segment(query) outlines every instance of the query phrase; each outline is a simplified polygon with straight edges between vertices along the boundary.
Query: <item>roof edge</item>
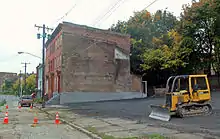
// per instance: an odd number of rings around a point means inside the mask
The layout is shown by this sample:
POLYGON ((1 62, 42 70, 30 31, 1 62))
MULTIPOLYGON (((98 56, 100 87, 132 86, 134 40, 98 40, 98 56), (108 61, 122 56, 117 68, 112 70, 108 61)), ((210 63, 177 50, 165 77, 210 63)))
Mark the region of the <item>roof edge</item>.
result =
POLYGON ((56 36, 61 30, 62 29, 62 25, 64 24, 60 23, 58 25, 51 35, 50 39, 47 40, 45 44, 45 48, 49 47, 48 46, 56 36))
POLYGON ((69 22, 63 21, 63 25, 66 24, 66 25, 78 27, 90 30, 99 31, 101 31, 107 34, 118 35, 119 36, 126 37, 130 37, 130 34, 124 34, 112 31, 105 29, 101 29, 89 26, 85 25, 77 24, 69 22))

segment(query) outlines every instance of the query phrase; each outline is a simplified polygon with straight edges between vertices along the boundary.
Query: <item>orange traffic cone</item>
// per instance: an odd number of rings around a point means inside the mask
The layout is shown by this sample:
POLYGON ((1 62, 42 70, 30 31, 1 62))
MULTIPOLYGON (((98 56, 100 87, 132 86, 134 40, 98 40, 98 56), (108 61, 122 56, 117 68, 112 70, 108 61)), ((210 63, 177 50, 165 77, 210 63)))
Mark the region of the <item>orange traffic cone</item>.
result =
POLYGON ((31 109, 34 107, 31 105, 30 108, 31 109))
POLYGON ((33 124, 32 123, 31 127, 36 127, 36 126, 38 123, 37 112, 35 116, 34 115, 33 124))
POLYGON ((4 119, 3 124, 8 124, 8 112, 6 112, 5 115, 4 119))
POLYGON ((18 106, 19 111, 20 113, 21 105, 18 106))
POLYGON ((6 105, 6 109, 8 109, 8 105, 6 105))
POLYGON ((56 113, 55 124, 59 125, 57 124, 61 124, 60 123, 58 112, 56 113))
POLYGON ((35 115, 33 122, 33 124, 38 124, 38 120, 36 116, 35 115))

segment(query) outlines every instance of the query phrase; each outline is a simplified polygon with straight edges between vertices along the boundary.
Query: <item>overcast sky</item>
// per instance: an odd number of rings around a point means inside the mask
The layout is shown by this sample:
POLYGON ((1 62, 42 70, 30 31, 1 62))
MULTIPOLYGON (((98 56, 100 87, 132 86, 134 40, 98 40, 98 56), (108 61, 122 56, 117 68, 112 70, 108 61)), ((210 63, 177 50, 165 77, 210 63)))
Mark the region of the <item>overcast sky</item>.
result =
MULTIPOLYGON (((34 27, 35 24, 40 25, 45 24, 50 27, 55 28, 59 22, 66 21, 95 27, 105 29, 109 28, 113 23, 117 23, 118 20, 126 20, 132 15, 134 11, 138 11, 141 10, 155 0, 125 0, 121 2, 113 9, 109 11, 110 7, 115 4, 117 0, 5 0, 1 0, 0 9, 0 15, 1 19, 0 28, 0 47, 1 51, 0 56, 0 72, 14 72, 18 73, 21 69, 24 73, 24 65, 20 64, 23 62, 29 62, 27 70, 29 72, 36 71, 36 67, 41 61, 40 59, 29 55, 18 55, 17 52, 19 51, 23 51, 31 53, 41 57, 42 53, 42 40, 38 40, 36 34, 38 33, 38 29, 34 27), (75 4, 75 7, 64 19, 58 20, 67 13, 75 4), (109 12, 104 19, 97 22, 97 18, 109 12)), ((177 16, 179 16, 182 8, 182 4, 187 4, 192 0, 159 0, 147 9, 151 12, 154 12, 159 9, 163 9, 167 8, 177 16)))

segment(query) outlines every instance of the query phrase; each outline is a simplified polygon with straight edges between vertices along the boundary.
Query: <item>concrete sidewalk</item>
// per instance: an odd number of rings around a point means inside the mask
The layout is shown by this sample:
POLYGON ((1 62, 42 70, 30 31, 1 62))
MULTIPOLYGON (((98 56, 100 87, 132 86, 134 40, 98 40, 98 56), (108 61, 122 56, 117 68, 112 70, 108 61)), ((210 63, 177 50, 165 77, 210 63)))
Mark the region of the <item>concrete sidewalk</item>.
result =
POLYGON ((20 109, 18 109, 18 103, 19 102, 10 100, 5 104, 9 105, 7 111, 5 107, 6 106, 0 107, 1 112, 0 116, 0 120, 3 122, 5 117, 5 113, 8 112, 8 124, 6 124, 0 123, 0 139, 74 139, 91 139, 89 136, 75 129, 74 129, 67 124, 63 124, 58 126, 54 124, 54 118, 49 118, 48 115, 41 111, 40 112, 37 108, 31 109, 28 107, 23 107, 20 109), (38 120, 38 124, 33 125, 33 122, 35 115, 38 120))
POLYGON ((41 107, 37 106, 38 108, 47 113, 50 115, 55 117, 55 113, 58 112, 60 117, 60 119, 62 119, 69 124, 70 124, 76 128, 78 128, 83 132, 88 132, 85 134, 92 134, 91 137, 96 138, 106 138, 106 136, 111 137, 111 139, 120 138, 136 137, 151 136, 160 136, 173 138, 178 139, 187 139, 191 138, 196 139, 201 139, 214 138, 204 134, 195 133, 193 134, 184 133, 181 131, 175 130, 161 127, 151 124, 143 124, 139 123, 136 121, 127 120, 118 118, 105 118, 97 117, 97 115, 89 115, 85 116, 76 114, 71 111, 72 110, 67 107, 59 107, 53 106, 41 109, 41 107))

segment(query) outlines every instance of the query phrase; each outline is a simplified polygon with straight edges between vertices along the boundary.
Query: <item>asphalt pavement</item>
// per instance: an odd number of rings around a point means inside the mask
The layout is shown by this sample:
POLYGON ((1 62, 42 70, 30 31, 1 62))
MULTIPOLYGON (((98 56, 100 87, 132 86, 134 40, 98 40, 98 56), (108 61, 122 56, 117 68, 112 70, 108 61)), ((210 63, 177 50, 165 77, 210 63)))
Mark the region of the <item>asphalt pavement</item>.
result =
POLYGON ((28 107, 23 107, 19 110, 17 106, 17 102, 15 98, 8 96, 10 97, 5 97, 3 98, 7 98, 7 103, 9 107, 7 111, 5 107, 1 107, 1 115, 0 120, 2 121, 0 124, 1 124, 0 129, 0 139, 88 139, 90 138, 86 135, 80 132, 65 124, 55 125, 54 123, 55 117, 55 113, 54 115, 54 119, 49 118, 46 114, 42 112, 35 108, 31 109, 28 107), (9 124, 3 124, 2 125, 6 110, 8 113, 9 124), (39 123, 35 126, 33 126, 34 115, 37 118, 39 123))
POLYGON ((80 114, 86 116, 101 117, 110 118, 108 117, 115 118, 121 118, 133 120, 143 123, 148 123, 153 124, 156 126, 160 126, 166 127, 172 129, 177 129, 184 132, 198 132, 210 134, 220 137, 220 100, 219 102, 220 96, 220 92, 213 92, 212 95, 213 114, 209 116, 202 116, 183 118, 184 119, 174 117, 168 122, 164 122, 152 119, 151 119, 147 116, 151 113, 150 104, 163 104, 165 100, 163 99, 165 98, 155 98, 128 100, 115 101, 99 102, 87 103, 73 104, 69 104, 69 105, 74 113, 80 114))

